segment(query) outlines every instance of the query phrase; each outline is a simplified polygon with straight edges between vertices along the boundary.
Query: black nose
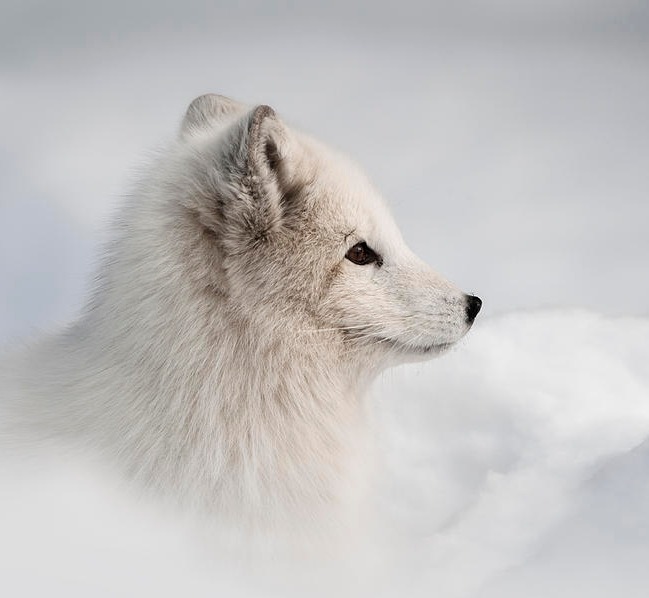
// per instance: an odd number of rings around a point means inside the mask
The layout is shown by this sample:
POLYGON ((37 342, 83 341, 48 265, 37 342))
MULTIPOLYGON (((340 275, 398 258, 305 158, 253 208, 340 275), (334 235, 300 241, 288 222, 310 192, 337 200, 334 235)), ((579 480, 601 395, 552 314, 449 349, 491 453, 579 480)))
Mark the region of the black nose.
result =
POLYGON ((475 296, 468 295, 467 298, 466 314, 466 318, 468 323, 472 323, 479 312, 483 303, 479 297, 475 296))

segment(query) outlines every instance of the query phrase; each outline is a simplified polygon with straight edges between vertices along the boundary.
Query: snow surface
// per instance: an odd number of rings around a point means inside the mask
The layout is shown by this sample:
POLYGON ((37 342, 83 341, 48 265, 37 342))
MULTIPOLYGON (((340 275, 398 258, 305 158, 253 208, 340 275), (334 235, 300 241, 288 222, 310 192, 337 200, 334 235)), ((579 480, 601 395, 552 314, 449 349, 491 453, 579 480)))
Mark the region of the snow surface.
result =
MULTIPOLYGON (((525 3, 505 0, 463 3, 461 10, 431 2, 372 3, 372 11, 360 2, 303 3, 288 9, 257 1, 237 8, 197 3, 113 2, 101 8, 75 0, 56 4, 6 0, 0 28, 0 339, 8 343, 69 320, 80 307, 109 216, 147 150, 171 134, 190 98, 209 90, 273 105, 292 122, 356 157, 383 190, 409 243, 425 260, 486 301, 474 329, 453 353, 431 363, 395 369, 381 376, 374 391, 385 474, 379 493, 385 520, 398 534, 399 565, 388 577, 388 591, 445 598, 646 597, 649 591, 649 239, 649 118, 649 21, 646 4, 632 0, 525 3)), ((137 502, 92 463, 67 463, 53 455, 49 459, 0 457, 0 596, 268 595, 270 588, 242 580, 238 570, 217 560, 199 532, 158 505, 137 502)))
POLYGON ((649 318, 608 318, 588 312, 560 311, 508 315, 483 322, 453 355, 421 370, 412 368, 397 373, 383 390, 391 467, 396 484, 391 503, 417 533, 426 536, 421 549, 432 559, 426 563, 431 587, 444 596, 581 596, 646 595, 649 579, 645 558, 649 555, 649 423, 649 318))

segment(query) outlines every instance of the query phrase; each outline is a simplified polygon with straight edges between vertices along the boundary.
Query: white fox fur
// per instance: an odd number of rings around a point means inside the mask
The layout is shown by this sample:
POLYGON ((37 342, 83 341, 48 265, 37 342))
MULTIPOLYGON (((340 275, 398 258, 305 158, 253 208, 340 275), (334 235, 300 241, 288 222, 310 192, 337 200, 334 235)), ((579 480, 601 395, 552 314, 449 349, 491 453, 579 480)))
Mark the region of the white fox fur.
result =
POLYGON ((397 362, 433 356, 463 337, 475 316, 467 317, 467 296, 416 258, 407 248, 377 192, 349 160, 287 127, 267 105, 251 109, 221 96, 206 95, 191 103, 177 138, 150 168, 120 213, 91 298, 80 319, 63 332, 34 344, 12 367, 19 410, 42 431, 71 438, 107 453, 144 484, 251 528, 343 526, 359 514, 369 457, 366 452, 368 420, 363 397, 369 382, 382 369, 397 362), (362 241, 380 258, 363 266, 345 258, 349 249, 362 241))

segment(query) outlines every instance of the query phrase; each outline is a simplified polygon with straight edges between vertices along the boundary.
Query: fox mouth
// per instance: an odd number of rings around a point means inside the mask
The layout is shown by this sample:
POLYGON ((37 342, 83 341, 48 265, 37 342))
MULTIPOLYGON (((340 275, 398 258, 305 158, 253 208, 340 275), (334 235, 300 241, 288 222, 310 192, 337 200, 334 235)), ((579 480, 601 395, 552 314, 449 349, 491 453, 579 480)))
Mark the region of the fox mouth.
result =
POLYGON ((425 354, 436 355, 444 352, 454 345, 454 342, 440 343, 419 344, 403 341, 397 339, 374 334, 368 334, 357 329, 353 331, 344 328, 343 331, 348 338, 364 341, 366 344, 375 345, 375 344, 387 346, 401 353, 408 354, 425 354))
POLYGON ((376 342, 379 343, 386 344, 404 353, 417 354, 429 354, 434 355, 442 353, 451 347, 455 343, 436 343, 421 345, 405 342, 391 338, 376 336, 376 342))

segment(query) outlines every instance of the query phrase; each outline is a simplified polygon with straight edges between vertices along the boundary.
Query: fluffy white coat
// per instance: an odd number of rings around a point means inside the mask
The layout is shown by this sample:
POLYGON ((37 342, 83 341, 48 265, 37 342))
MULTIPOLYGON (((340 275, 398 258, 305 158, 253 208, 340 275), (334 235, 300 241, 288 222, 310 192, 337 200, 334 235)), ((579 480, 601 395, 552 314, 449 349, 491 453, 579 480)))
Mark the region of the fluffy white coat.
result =
POLYGON ((82 316, 64 332, 37 342, 10 366, 15 407, 30 427, 103 451, 146 486, 218 514, 220 519, 248 529, 344 530, 359 516, 369 463, 367 410, 362 397, 376 372, 394 363, 436 355, 460 339, 468 329, 480 304, 427 267, 407 248, 377 192, 349 160, 287 127, 267 105, 251 109, 221 96, 206 95, 191 103, 177 139, 150 168, 120 213, 91 298, 82 316), (349 259, 351 247, 368 248, 370 263, 360 264, 349 259))

